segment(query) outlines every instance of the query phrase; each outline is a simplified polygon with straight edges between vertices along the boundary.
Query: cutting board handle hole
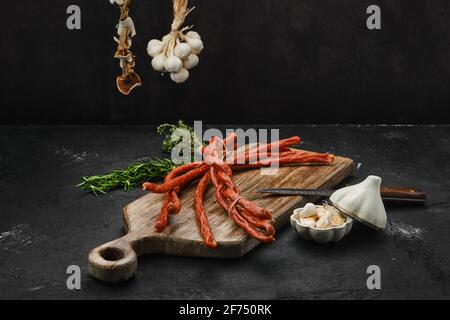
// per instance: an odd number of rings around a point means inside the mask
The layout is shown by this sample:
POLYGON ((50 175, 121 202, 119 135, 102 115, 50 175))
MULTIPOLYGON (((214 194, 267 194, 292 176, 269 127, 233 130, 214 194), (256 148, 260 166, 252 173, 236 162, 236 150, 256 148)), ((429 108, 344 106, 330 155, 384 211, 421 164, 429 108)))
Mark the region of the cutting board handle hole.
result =
POLYGON ((93 277, 106 282, 119 282, 127 280, 134 276, 136 272, 138 263, 137 259, 137 255, 133 248, 132 242, 130 240, 130 236, 125 236, 121 238, 110 242, 96 248, 90 252, 88 262, 88 271, 93 277))
POLYGON ((121 260, 122 259, 125 257, 125 254, 123 250, 119 248, 111 247, 106 247, 100 252, 100 256, 105 260, 108 261, 112 261, 112 262, 121 260))

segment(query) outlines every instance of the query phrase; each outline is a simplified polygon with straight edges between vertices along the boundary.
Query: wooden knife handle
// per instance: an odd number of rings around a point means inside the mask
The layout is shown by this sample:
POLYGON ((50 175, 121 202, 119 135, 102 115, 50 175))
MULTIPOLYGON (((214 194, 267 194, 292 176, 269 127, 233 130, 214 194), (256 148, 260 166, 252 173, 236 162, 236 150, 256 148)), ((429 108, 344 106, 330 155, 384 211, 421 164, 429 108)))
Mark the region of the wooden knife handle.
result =
POLYGON ((388 203, 399 204, 426 204, 427 197, 425 193, 419 189, 411 187, 381 187, 381 195, 384 201, 388 203))

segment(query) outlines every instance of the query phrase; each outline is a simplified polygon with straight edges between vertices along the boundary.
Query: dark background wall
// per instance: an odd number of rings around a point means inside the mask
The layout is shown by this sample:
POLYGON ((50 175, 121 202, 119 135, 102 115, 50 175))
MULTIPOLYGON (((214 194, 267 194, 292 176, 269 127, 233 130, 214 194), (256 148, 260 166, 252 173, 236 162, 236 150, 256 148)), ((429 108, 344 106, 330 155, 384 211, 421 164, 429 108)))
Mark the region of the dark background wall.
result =
POLYGON ((148 40, 167 34, 171 20, 171 0, 135 0, 130 11, 138 31, 133 50, 137 56, 137 70, 144 82, 144 87, 136 90, 127 98, 117 93, 114 80, 120 71, 116 60, 112 58, 115 48, 112 38, 119 11, 106 0, 2 0, 0 15, 1 49, 0 122, 6 123, 157 123, 179 119, 200 120, 213 123, 450 123, 447 109, 450 105, 450 0, 339 0, 191 0, 197 8, 187 20, 203 37, 206 47, 200 58, 200 64, 186 84, 177 85, 152 70, 145 48, 148 40), (370 31, 365 27, 366 9, 369 4, 378 4, 382 10, 382 31, 370 31), (75 3, 82 8, 82 31, 69 31, 66 27, 66 7, 75 3))

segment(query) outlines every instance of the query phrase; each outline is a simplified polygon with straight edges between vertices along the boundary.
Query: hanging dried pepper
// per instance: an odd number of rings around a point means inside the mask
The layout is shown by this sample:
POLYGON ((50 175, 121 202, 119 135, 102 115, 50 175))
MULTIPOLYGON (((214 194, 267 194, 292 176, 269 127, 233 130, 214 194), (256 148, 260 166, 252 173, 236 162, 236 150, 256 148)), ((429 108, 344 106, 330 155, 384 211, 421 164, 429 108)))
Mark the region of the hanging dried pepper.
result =
POLYGON ((134 71, 135 65, 135 55, 131 52, 132 38, 136 35, 136 31, 133 20, 129 15, 129 8, 132 0, 110 0, 111 4, 117 4, 120 9, 120 18, 117 29, 118 38, 114 36, 114 39, 118 45, 114 58, 119 59, 119 64, 122 70, 122 74, 117 77, 116 84, 118 89, 122 94, 127 95, 135 88, 141 86, 142 82, 138 74, 134 71))

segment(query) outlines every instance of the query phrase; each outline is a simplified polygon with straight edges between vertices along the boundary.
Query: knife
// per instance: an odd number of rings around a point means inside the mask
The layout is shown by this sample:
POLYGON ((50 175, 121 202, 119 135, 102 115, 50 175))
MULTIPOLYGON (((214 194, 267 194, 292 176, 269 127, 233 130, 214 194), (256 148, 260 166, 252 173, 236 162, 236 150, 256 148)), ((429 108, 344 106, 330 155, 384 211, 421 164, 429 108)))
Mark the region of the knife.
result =
MULTIPOLYGON (((426 203, 427 197, 425 193, 419 189, 411 187, 381 187, 381 196, 384 202, 390 204, 412 204, 421 205, 426 203)), ((256 191, 260 193, 265 193, 277 195, 292 196, 299 196, 297 195, 306 196, 329 197, 336 191, 334 190, 307 189, 279 188, 271 188, 267 189, 261 189, 256 191)))

